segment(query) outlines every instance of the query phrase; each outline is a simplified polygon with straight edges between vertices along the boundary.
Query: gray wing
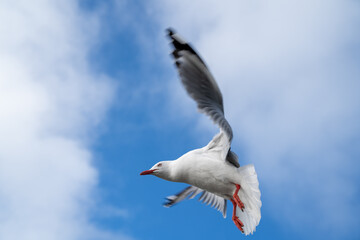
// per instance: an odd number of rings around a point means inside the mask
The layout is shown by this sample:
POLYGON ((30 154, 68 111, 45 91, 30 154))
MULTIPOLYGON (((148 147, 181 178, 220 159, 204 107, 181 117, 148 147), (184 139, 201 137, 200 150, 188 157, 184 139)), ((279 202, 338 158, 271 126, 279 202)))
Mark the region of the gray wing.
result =
POLYGON ((223 97, 215 80, 204 62, 188 43, 183 40, 169 28, 168 30, 169 37, 171 38, 173 47, 175 48, 172 54, 175 59, 175 63, 179 73, 182 82, 189 95, 196 101, 199 110, 209 116, 227 135, 231 143, 233 135, 231 127, 224 116, 223 97))
POLYGON ((178 194, 167 197, 167 202, 163 204, 166 207, 170 207, 181 201, 182 201, 187 198, 192 199, 197 195, 201 193, 202 193, 200 197, 199 196, 199 201, 200 201, 208 205, 210 205, 222 213, 224 218, 226 217, 227 200, 221 197, 214 194, 193 186, 189 186, 179 193, 178 194))

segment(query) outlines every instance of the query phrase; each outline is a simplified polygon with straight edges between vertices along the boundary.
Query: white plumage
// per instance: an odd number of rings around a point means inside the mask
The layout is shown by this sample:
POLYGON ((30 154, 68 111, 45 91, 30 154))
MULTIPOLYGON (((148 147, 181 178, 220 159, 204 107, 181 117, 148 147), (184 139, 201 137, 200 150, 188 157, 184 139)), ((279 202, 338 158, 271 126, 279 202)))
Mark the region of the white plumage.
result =
POLYGON ((260 210, 261 205, 259 185, 256 172, 253 165, 248 165, 240 167, 237 156, 230 148, 231 142, 233 135, 232 130, 224 115, 222 95, 215 81, 204 62, 188 43, 183 40, 171 30, 169 30, 169 35, 172 40, 172 44, 174 47, 173 56, 183 84, 188 93, 197 103, 199 110, 209 116, 220 128, 220 132, 210 141, 208 145, 202 148, 193 150, 185 154, 176 160, 172 161, 163 161, 156 164, 150 169, 141 173, 141 175, 151 174, 169 181, 180 182, 186 183, 192 185, 177 194, 169 197, 164 206, 169 207, 189 197, 190 199, 201 193, 199 200, 219 210, 226 218, 227 199, 233 203, 233 214, 232 219, 237 227, 246 235, 254 232, 260 220, 261 216, 260 210))

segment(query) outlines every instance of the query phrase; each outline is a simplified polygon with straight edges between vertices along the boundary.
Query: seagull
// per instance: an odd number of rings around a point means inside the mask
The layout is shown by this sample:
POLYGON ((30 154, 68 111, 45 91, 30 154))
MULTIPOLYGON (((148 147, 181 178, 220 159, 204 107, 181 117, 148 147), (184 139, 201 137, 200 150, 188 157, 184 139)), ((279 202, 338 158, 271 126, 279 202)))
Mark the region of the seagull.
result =
POLYGON ((191 185, 177 194, 167 197, 167 202, 163 205, 168 208, 187 198, 191 199, 201 193, 199 200, 215 208, 222 213, 226 219, 227 200, 230 200, 233 206, 232 219, 237 228, 246 235, 253 233, 260 221, 261 215, 260 209, 262 204, 260 196, 259 184, 254 166, 251 164, 240 167, 237 155, 231 149, 231 144, 233 136, 232 128, 224 116, 223 98, 219 88, 214 78, 205 63, 190 45, 185 41, 172 29, 167 29, 168 35, 171 40, 171 44, 174 49, 172 53, 181 81, 187 92, 196 103, 199 111, 209 116, 215 124, 219 125, 220 131, 205 147, 193 150, 186 153, 182 156, 175 160, 158 162, 153 167, 148 170, 141 172, 140 175, 153 175, 168 181, 187 183, 191 185))

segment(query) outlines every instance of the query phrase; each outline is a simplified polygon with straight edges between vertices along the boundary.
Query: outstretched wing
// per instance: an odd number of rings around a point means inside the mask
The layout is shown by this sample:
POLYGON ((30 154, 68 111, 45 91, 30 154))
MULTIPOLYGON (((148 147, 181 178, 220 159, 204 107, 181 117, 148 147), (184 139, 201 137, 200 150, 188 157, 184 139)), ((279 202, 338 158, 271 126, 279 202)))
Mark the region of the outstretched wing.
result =
POLYGON ((231 142, 233 135, 231 127, 224 116, 223 97, 215 80, 204 62, 188 43, 183 40, 169 28, 168 30, 168 35, 172 40, 172 44, 175 49, 172 53, 182 82, 189 95, 196 101, 199 110, 209 116, 226 134, 231 142))
POLYGON ((200 193, 202 193, 199 199, 199 200, 208 205, 210 205, 222 213, 224 218, 226 217, 227 200, 221 197, 214 194, 193 186, 189 186, 179 193, 178 194, 167 197, 167 202, 163 204, 166 207, 170 207, 183 200, 187 198, 192 199, 197 195, 200 193))

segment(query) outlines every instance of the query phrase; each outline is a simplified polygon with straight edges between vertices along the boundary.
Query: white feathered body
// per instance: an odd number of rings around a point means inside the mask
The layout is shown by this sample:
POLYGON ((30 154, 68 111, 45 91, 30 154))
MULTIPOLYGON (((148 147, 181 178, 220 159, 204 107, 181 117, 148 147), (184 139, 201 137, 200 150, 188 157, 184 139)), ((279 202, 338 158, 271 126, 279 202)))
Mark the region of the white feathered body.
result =
POLYGON ((211 151, 207 151, 203 148, 188 152, 175 162, 177 172, 175 181, 187 183, 202 189, 213 193, 226 199, 230 199, 235 189, 234 183, 238 181, 237 174, 238 176, 237 168, 224 161, 219 161, 220 158, 216 152, 211 151))
POLYGON ((260 211, 261 205, 259 185, 256 172, 252 164, 237 168, 225 160, 229 147, 229 142, 225 133, 219 132, 207 146, 188 152, 172 163, 177 167, 173 167, 174 171, 172 174, 173 178, 172 181, 183 182, 199 188, 217 195, 228 200, 232 198, 236 188, 235 184, 239 184, 241 187, 238 195, 245 206, 244 213, 237 207, 237 215, 244 224, 244 232, 246 235, 253 232, 260 221, 261 215, 260 211))

